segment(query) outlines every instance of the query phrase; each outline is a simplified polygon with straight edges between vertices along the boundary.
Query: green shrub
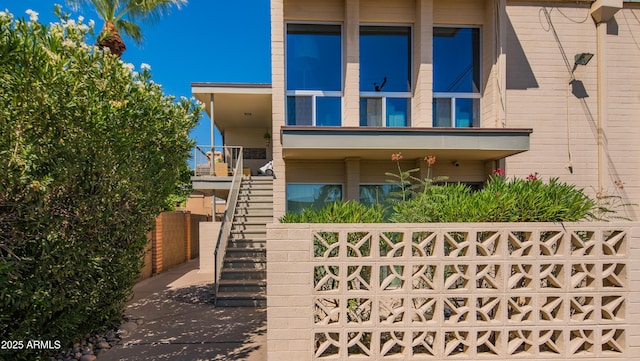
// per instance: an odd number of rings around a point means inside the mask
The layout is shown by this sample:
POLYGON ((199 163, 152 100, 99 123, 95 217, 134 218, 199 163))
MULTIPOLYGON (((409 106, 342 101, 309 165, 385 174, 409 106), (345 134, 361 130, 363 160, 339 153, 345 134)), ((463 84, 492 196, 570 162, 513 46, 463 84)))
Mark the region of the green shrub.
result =
MULTIPOLYGON (((126 301, 138 276, 147 233, 175 186, 190 149, 189 131, 197 122, 202 107, 185 98, 178 101, 163 94, 161 87, 150 80, 151 75, 146 65, 138 74, 116 57, 102 52, 82 41, 92 29, 79 22, 63 19, 61 23, 44 26, 36 21, 14 20, 11 14, 0 11, 0 159, 0 340, 60 340, 64 347, 82 335, 109 326, 120 318, 126 301)), ((44 355, 18 353, 0 357, 4 359, 38 359, 44 355)))
POLYGON ((384 221, 384 216, 385 212, 384 208, 380 205, 365 206, 357 202, 349 201, 331 202, 319 210, 314 210, 310 208, 305 209, 302 213, 288 213, 279 219, 281 223, 380 223, 384 221))
POLYGON ((432 187, 425 192, 416 194, 408 201, 395 204, 390 220, 394 222, 543 222, 576 221, 590 218, 596 209, 596 203, 575 186, 559 182, 557 178, 553 178, 547 183, 537 180, 514 179, 506 181, 499 177, 493 176, 482 190, 473 193, 467 185, 451 184, 432 187))

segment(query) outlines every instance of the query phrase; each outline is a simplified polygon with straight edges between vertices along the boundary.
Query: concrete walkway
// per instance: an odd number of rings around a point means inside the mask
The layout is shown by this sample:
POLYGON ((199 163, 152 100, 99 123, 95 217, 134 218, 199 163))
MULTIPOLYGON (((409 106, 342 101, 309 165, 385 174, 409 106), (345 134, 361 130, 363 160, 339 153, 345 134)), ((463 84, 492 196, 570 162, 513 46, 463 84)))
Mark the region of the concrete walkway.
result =
POLYGON ((227 360, 266 361, 266 308, 219 308, 213 307, 212 274, 199 274, 197 258, 175 267, 161 274, 140 282, 134 288, 134 297, 129 303, 125 313, 134 319, 142 318, 143 322, 116 346, 98 356, 97 361, 178 360, 184 361, 227 360))

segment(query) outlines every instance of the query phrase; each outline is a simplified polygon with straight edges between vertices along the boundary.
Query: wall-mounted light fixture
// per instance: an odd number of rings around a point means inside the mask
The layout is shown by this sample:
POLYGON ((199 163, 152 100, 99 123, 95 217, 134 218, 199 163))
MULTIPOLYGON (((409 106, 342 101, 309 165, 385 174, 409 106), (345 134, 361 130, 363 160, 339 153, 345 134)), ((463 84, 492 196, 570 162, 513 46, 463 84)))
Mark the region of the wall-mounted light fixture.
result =
POLYGON ((594 55, 595 54, 589 53, 579 53, 581 54, 576 54, 574 60, 574 64, 575 66, 580 65, 587 65, 594 55))
POLYGON ((574 64, 573 68, 571 72, 573 73, 579 65, 587 65, 591 59, 594 55, 594 54, 584 52, 586 53, 580 53, 575 55, 574 60, 574 64))

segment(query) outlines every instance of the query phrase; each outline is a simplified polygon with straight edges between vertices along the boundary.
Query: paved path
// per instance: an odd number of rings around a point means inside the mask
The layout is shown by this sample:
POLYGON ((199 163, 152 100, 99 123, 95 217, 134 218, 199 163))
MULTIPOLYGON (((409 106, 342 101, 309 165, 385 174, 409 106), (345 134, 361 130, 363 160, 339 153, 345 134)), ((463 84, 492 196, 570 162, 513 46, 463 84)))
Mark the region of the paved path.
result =
POLYGON ((186 361, 227 360, 266 361, 266 308, 217 308, 212 305, 212 274, 198 274, 198 258, 175 267, 164 273, 138 283, 134 288, 134 297, 129 303, 125 313, 134 317, 143 317, 143 323, 118 345, 99 356, 97 361, 110 361, 175 360, 186 361))

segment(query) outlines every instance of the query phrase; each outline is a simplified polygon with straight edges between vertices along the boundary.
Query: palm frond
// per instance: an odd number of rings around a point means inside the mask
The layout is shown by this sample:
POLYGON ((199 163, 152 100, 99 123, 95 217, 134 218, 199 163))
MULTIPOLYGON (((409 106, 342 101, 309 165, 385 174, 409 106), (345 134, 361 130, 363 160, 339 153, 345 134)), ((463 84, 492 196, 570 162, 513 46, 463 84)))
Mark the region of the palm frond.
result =
POLYGON ((142 44, 143 38, 140 26, 134 22, 129 20, 123 19, 119 19, 115 24, 118 30, 122 30, 125 34, 134 40, 138 45, 142 44))
POLYGON ((79 10, 83 5, 87 5, 92 4, 100 18, 106 22, 110 21, 114 22, 115 18, 115 14, 120 4, 120 0, 66 0, 67 4, 75 11, 79 10))
POLYGON ((187 0, 127 0, 123 5, 122 15, 125 14, 133 20, 139 20, 153 23, 159 20, 163 16, 168 14, 174 6, 178 9, 187 4, 187 0))

